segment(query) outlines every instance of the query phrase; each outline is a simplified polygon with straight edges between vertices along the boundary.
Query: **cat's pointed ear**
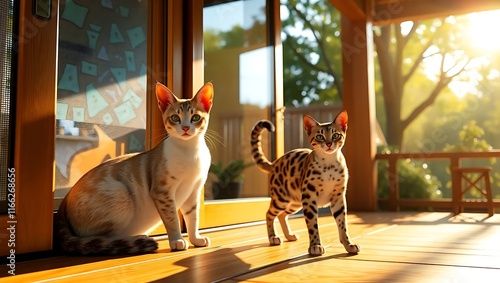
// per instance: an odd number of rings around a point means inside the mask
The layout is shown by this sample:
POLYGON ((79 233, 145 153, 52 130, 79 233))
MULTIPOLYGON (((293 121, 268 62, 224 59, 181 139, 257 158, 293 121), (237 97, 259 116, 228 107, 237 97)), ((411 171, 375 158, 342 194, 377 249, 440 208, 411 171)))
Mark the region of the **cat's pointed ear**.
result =
POLYGON ((178 100, 177 98, 170 89, 169 89, 164 85, 158 82, 156 84, 156 95, 158 102, 159 109, 163 112, 168 108, 168 106, 172 104, 178 100))
POLYGON ((319 124, 315 119, 308 115, 304 115, 303 118, 304 129, 309 136, 311 132, 313 127, 316 126, 320 125, 319 124))
POLYGON ((340 126, 345 133, 347 129, 348 117, 347 112, 348 111, 344 110, 338 114, 334 120, 334 122, 335 124, 340 126))
POLYGON ((207 83, 202 87, 200 89, 196 94, 194 99, 203 106, 203 109, 207 112, 209 112, 212 106, 213 100, 214 91, 212 83, 208 82, 210 83, 207 83))

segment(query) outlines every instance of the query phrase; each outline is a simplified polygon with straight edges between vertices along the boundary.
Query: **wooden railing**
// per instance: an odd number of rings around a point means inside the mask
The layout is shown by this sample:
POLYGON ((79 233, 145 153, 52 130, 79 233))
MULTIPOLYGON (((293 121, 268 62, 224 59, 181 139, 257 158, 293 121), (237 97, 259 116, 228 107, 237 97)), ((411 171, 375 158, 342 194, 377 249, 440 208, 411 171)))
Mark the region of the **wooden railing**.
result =
MULTIPOLYGON (((482 152, 441 152, 419 153, 402 153, 376 154, 376 160, 386 160, 389 166, 388 170, 389 188, 389 198, 385 200, 378 200, 379 205, 386 206, 391 210, 396 211, 403 207, 430 207, 451 210, 456 214, 459 212, 459 208, 462 202, 461 185, 461 181, 454 176, 451 177, 452 187, 452 199, 400 199, 400 195, 399 180, 397 166, 397 161, 407 159, 436 160, 449 160, 450 172, 452 168, 460 167, 462 159, 477 159, 500 158, 500 150, 491 150, 482 152)), ((500 200, 494 200, 492 205, 496 208, 500 208, 500 200)), ((486 208, 486 202, 484 207, 486 208)))

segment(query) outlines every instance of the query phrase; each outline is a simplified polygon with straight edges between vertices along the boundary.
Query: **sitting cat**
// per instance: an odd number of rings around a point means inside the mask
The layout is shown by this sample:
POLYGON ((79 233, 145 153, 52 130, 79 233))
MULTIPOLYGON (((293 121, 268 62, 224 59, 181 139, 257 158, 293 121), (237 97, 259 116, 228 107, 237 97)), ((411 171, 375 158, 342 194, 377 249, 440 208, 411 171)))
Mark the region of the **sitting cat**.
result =
POLYGON ((261 170, 270 174, 270 190, 271 204, 266 216, 268 234, 270 245, 281 245, 281 239, 275 234, 274 221, 277 216, 285 236, 290 242, 298 239, 290 229, 288 222, 288 215, 296 213, 302 208, 309 234, 310 245, 308 251, 312 255, 321 255, 326 251, 321 244, 318 228, 318 209, 329 205, 338 227, 340 241, 344 246, 347 252, 355 254, 360 251, 360 246, 350 242, 347 230, 345 193, 348 179, 348 172, 344 156, 341 151, 345 141, 348 117, 346 111, 341 111, 332 123, 319 123, 308 115, 303 116, 304 127, 313 150, 307 149, 294 149, 273 162, 271 162, 264 156, 261 145, 261 133, 265 127, 270 132, 274 131, 274 125, 269 121, 264 120, 260 121, 254 126, 251 136, 251 142, 253 159, 261 170))
POLYGON ((83 254, 126 254, 154 252, 158 247, 157 241, 146 235, 163 222, 167 231, 171 250, 187 250, 190 244, 181 235, 180 223, 177 211, 180 210, 186 222, 189 240, 194 246, 201 247, 210 245, 210 238, 202 237, 198 231, 201 192, 206 180, 211 161, 211 157, 205 139, 213 97, 213 87, 211 83, 205 84, 192 99, 179 99, 164 85, 156 83, 156 95, 168 137, 161 143, 152 149, 138 154, 130 154, 109 160, 89 171, 78 181, 66 196, 60 206, 56 222, 56 231, 62 248, 68 252, 83 254))

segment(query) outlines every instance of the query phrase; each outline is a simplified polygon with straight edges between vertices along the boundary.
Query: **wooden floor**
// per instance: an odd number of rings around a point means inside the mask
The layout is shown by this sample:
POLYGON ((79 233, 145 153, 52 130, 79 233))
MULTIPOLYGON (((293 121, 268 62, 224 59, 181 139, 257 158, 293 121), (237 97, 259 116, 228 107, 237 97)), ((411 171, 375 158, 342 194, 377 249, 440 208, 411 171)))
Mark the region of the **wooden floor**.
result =
POLYGON ((222 231, 211 231, 204 233, 212 238, 212 246, 204 248, 194 248, 181 252, 170 252, 167 241, 160 241, 161 250, 154 254, 123 257, 84 257, 66 256, 16 263, 16 276, 7 276, 4 264, 0 280, 6 282, 248 282, 424 282, 500 282, 500 214, 489 218, 484 214, 463 214, 454 217, 448 213, 387 212, 389 213, 353 213, 349 215, 349 226, 351 238, 363 247, 359 255, 348 255, 338 241, 337 232, 331 217, 321 217, 320 224, 322 240, 327 249, 323 256, 311 257, 307 255, 308 240, 304 221, 300 218, 291 220, 292 226, 301 237, 298 242, 286 242, 280 246, 268 246, 264 223, 222 231))

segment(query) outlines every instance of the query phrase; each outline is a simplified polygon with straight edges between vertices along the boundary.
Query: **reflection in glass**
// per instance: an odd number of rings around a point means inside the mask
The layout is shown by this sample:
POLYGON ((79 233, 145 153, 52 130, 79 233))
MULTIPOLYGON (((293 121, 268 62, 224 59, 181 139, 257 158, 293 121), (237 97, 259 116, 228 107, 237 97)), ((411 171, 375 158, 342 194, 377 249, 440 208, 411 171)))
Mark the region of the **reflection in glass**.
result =
MULTIPOLYGON (((234 1, 223 4, 210 5, 208 0, 203 12, 204 42, 204 80, 214 83, 215 95, 214 104, 211 114, 210 126, 208 134, 213 142, 211 150, 213 164, 205 192, 205 199, 211 199, 268 196, 266 175, 258 170, 251 159, 250 150, 250 132, 255 123, 262 119, 270 119, 270 109, 274 95, 274 67, 273 49, 270 42, 266 4, 266 0, 254 0, 252 1, 234 1)), ((266 155, 272 157, 267 133, 263 138, 263 144, 266 155)))

